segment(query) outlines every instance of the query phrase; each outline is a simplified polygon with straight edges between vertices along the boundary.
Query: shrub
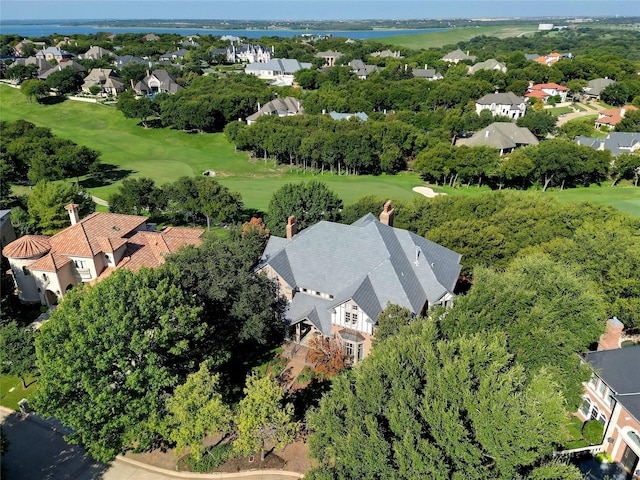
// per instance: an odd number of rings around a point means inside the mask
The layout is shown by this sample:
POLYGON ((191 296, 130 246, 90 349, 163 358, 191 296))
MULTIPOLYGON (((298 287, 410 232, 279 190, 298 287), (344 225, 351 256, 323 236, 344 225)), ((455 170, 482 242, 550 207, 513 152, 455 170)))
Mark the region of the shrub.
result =
POLYGON ((604 432, 604 425, 600 421, 596 420, 590 420, 585 422, 583 426, 582 432, 584 439, 592 445, 596 445, 602 443, 602 440, 604 432))
POLYGON ((315 373, 310 367, 306 366, 304 368, 297 377, 296 380, 297 383, 303 384, 316 378, 316 374, 315 373))
POLYGON ((219 444, 208 448, 207 448, 200 461, 197 461, 190 456, 184 457, 184 465, 189 468, 190 471, 201 473, 209 472, 221 465, 228 459, 230 458, 232 449, 232 444, 219 444))
POLYGON ((595 455, 595 459, 600 463, 611 463, 614 461, 613 460, 612 456, 608 453, 604 452, 600 452, 595 455))

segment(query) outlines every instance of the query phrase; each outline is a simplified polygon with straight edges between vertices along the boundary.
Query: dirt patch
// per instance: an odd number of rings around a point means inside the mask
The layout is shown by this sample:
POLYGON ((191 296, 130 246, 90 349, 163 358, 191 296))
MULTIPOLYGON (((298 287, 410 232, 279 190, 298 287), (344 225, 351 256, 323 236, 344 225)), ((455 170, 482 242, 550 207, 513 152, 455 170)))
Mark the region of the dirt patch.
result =
POLYGON ((213 471, 230 473, 249 470, 260 469, 284 469, 286 462, 279 456, 273 453, 269 453, 262 462, 259 454, 253 457, 236 457, 228 460, 213 471))
POLYGON ((446 193, 442 193, 434 192, 432 188, 423 186, 418 186, 411 189, 417 193, 421 194, 428 198, 433 198, 439 195, 446 195, 446 193))

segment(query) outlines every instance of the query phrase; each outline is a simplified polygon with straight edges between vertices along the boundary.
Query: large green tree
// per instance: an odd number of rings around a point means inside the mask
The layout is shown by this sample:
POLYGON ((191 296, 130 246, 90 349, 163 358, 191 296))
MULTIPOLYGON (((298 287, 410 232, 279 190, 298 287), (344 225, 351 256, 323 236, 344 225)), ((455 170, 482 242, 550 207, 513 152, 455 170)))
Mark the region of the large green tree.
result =
POLYGON ((447 312, 441 323, 443 332, 450 339, 482 331, 503 332, 508 336, 508 349, 529 372, 535 372, 544 367, 554 374, 567 399, 570 409, 576 409, 580 402, 582 390, 581 382, 588 380, 589 372, 581 363, 579 353, 587 351, 603 332, 606 318, 605 304, 601 291, 586 275, 582 275, 575 266, 554 261, 547 256, 537 254, 514 260, 505 271, 476 267, 473 286, 468 294, 459 298, 454 308, 447 312))
POLYGON ((126 270, 118 270, 108 278, 89 288, 72 289, 42 328, 36 342, 37 363, 42 373, 35 402, 36 410, 44 416, 54 416, 75 432, 67 438, 72 442, 83 444, 91 456, 100 461, 107 461, 135 444, 138 449, 149 448, 158 437, 160 421, 165 413, 166 399, 188 374, 198 368, 198 345, 204 341, 206 326, 200 317, 201 311, 191 296, 184 293, 163 269, 143 270, 135 274, 126 270))
POLYGON ((42 180, 34 186, 28 198, 28 212, 33 221, 43 234, 55 234, 60 230, 70 225, 69 215, 64 207, 69 204, 74 203, 79 205, 80 216, 83 217, 95 210, 95 205, 91 199, 77 189, 76 185, 68 183, 54 183, 42 180))
POLYGON ((319 479, 358 478, 511 479, 534 472, 540 461, 552 453, 554 443, 563 440, 562 430, 564 401, 547 370, 543 369, 529 375, 508 353, 504 334, 481 333, 449 340, 439 339, 436 325, 430 320, 420 320, 400 329, 399 333, 377 344, 372 353, 356 370, 336 378, 329 393, 322 399, 318 409, 308 414, 308 425, 312 432, 309 442, 311 454, 320 464, 308 476, 319 479))
POLYGON ((21 380, 23 388, 27 388, 25 378, 27 374, 32 373, 36 370, 36 360, 34 344, 34 332, 31 328, 27 328, 20 326, 15 321, 11 321, 0 328, 0 373, 4 375, 17 375, 21 380))
POLYGON ((237 435, 233 445, 236 452, 241 455, 251 455, 260 451, 262 460, 264 460, 266 445, 271 445, 274 449, 281 448, 294 441, 299 426, 293 419, 293 405, 289 403, 284 403, 284 393, 277 380, 270 375, 262 377, 252 375, 247 378, 247 384, 244 390, 245 396, 239 403, 234 417, 237 435))
POLYGON ((217 433, 227 434, 231 425, 231 408, 225 404, 219 391, 219 375, 211 372, 205 361, 197 372, 188 375, 185 383, 177 386, 174 393, 167 402, 168 415, 165 420, 168 433, 167 438, 176 443, 176 451, 181 454, 188 446, 190 450, 190 456, 197 461, 201 459, 204 452, 204 446, 202 442, 207 435, 217 433))
POLYGON ((341 199, 323 183, 318 181, 296 183, 288 183, 284 185, 274 193, 270 202, 266 223, 273 235, 284 236, 288 217, 293 215, 299 231, 322 220, 335 221, 340 220, 340 211, 343 204, 341 199))

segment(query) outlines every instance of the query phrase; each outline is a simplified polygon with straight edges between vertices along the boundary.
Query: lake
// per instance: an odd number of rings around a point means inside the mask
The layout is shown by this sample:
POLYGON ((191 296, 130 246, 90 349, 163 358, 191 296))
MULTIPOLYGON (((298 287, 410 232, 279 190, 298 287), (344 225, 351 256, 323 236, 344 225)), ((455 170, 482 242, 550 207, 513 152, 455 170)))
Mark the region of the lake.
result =
POLYGON ((22 24, 13 23, 9 24, 0 24, 0 34, 18 34, 25 37, 36 37, 49 36, 55 34, 63 35, 86 34, 94 34, 98 32, 123 33, 175 33, 183 35, 191 35, 195 34, 220 36, 225 35, 231 35, 248 38, 258 38, 264 36, 275 36, 287 38, 303 34, 325 35, 330 34, 336 37, 346 37, 356 39, 363 39, 380 38, 392 36, 447 31, 448 29, 441 28, 406 30, 392 30, 392 29, 349 31, 295 30, 219 30, 199 28, 165 28, 143 27, 102 27, 91 25, 39 24, 22 24))

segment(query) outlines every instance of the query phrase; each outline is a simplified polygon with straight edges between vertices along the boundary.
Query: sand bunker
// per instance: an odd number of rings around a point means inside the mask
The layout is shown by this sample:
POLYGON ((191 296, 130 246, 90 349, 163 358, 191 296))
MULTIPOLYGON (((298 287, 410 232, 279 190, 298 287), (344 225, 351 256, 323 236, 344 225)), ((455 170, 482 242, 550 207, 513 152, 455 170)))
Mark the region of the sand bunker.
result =
POLYGON ((432 198, 437 196, 440 195, 446 195, 446 193, 440 193, 434 192, 432 188, 423 186, 418 186, 411 189, 414 191, 418 193, 423 195, 428 198, 432 198))

